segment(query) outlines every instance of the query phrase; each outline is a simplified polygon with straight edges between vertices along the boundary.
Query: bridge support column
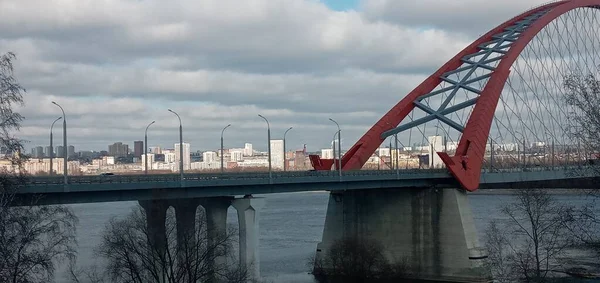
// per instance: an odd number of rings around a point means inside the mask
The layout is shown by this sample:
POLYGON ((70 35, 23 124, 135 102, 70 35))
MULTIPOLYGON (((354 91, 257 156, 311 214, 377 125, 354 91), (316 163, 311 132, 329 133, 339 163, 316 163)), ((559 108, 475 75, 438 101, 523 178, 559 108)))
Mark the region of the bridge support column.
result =
POLYGON ((243 198, 234 200, 233 205, 237 210, 239 225, 239 252, 240 264, 242 268, 247 268, 251 279, 260 279, 259 242, 259 210, 263 207, 265 202, 264 198, 254 198, 251 196, 247 196, 243 198))
POLYGON ((178 252, 181 252, 183 249, 196 246, 196 212, 199 205, 199 201, 195 199, 183 199, 181 200, 177 200, 172 202, 175 210, 176 219, 177 237, 177 246, 178 252))
POLYGON ((389 261, 394 262, 402 261, 408 263, 413 278, 433 281, 486 282, 489 275, 482 265, 486 254, 479 245, 467 196, 464 191, 453 189, 392 189, 390 190, 368 190, 346 191, 341 193, 331 192, 322 241, 317 247, 317 259, 325 257, 329 248, 336 240, 347 238, 364 239, 368 238, 381 244, 389 261))
MULTIPOLYGON (((209 249, 213 250, 211 247, 220 246, 224 245, 220 241, 221 240, 226 239, 227 228, 226 224, 227 220, 227 211, 231 204, 234 198, 232 197, 215 197, 213 198, 208 198, 202 199, 200 203, 205 209, 207 225, 207 241, 209 249)), ((227 257, 226 253, 227 249, 223 248, 213 249, 217 254, 209 254, 208 258, 214 258, 214 261, 212 265, 212 270, 217 272, 221 269, 227 267, 227 257)), ((217 281, 216 277, 210 281, 215 282, 217 281)))
POLYGON ((167 244, 165 223, 166 219, 166 212, 169 206, 166 200, 151 200, 147 201, 139 201, 140 206, 146 211, 146 217, 150 248, 152 251, 153 260, 155 265, 155 270, 157 270, 158 282, 162 283, 166 281, 166 275, 164 270, 162 270, 161 258, 164 258, 166 252, 167 244))

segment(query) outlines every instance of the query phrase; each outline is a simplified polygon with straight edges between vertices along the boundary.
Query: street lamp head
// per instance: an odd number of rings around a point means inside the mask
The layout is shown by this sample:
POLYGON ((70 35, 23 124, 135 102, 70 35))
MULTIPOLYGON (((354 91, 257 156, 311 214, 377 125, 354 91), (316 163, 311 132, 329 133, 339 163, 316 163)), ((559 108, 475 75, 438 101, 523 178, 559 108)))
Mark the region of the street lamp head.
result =
POLYGON ((52 104, 58 105, 57 104, 55 101, 52 101, 52 104))
POLYGON ((151 125, 155 123, 155 121, 153 121, 149 124, 151 125))
POLYGON ((60 116, 62 117, 59 117, 55 120, 57 121, 62 119, 64 117, 60 116))

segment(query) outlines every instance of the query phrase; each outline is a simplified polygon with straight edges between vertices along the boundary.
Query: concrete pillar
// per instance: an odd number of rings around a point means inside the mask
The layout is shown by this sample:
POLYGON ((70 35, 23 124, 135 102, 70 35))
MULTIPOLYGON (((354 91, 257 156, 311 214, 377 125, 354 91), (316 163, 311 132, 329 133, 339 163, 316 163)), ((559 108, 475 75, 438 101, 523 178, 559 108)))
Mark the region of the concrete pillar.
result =
POLYGON ((347 191, 340 193, 331 193, 326 218, 322 241, 317 247, 317 259, 325 256, 330 246, 337 240, 345 237, 354 238, 367 238, 379 242, 384 248, 384 252, 390 262, 399 261, 409 263, 413 278, 437 281, 481 282, 487 280, 489 274, 482 266, 485 255, 484 250, 480 247, 466 193, 462 190, 450 189, 392 189, 390 190, 367 190, 347 191))
POLYGON ((251 196, 247 196, 240 199, 235 199, 232 204, 237 209, 239 224, 239 250, 240 264, 242 268, 248 268, 249 274, 251 279, 260 279, 259 242, 259 210, 263 207, 265 202, 264 198, 254 198, 251 196))
POLYGON ((186 247, 195 246, 196 234, 196 210, 199 205, 199 201, 195 199, 183 199, 181 200, 172 201, 172 206, 174 207, 176 216, 177 240, 177 246, 178 250, 186 247))
MULTIPOLYGON (((200 203, 204 208, 206 213, 207 229, 207 242, 209 247, 213 247, 218 244, 214 240, 223 239, 227 232, 227 211, 234 198, 232 197, 216 197, 212 198, 203 198, 200 203)), ((209 254, 208 258, 214 258, 214 262, 212 268, 217 271, 227 266, 227 255, 223 253, 220 255, 209 254)), ((217 253, 222 250, 217 249, 217 253)), ((215 282, 214 277, 212 282, 215 282)))
POLYGON ((151 247, 155 253, 152 253, 155 257, 154 261, 156 265, 155 268, 158 274, 158 282, 162 283, 166 281, 166 273, 161 269, 160 265, 161 258, 164 258, 167 246, 166 231, 165 225, 166 217, 166 212, 169 206, 166 200, 150 200, 148 201, 139 201, 140 206, 146 211, 146 217, 149 240, 151 247))

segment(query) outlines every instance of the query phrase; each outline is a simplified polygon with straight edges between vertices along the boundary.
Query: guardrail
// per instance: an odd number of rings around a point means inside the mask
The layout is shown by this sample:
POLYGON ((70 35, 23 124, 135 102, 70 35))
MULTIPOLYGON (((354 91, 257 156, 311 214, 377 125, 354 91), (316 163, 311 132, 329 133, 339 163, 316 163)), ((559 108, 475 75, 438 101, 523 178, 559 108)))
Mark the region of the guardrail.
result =
MULTIPOLYGON (((109 175, 87 176, 69 176, 69 184, 119 183, 147 183, 178 182, 182 180, 180 174, 151 174, 149 175, 109 175)), ((269 179, 269 172, 261 172, 257 173, 206 173, 184 174, 184 181, 217 180, 244 180, 269 179)), ((310 177, 337 177, 339 173, 336 171, 292 171, 288 172, 272 172, 272 179, 284 179, 310 177)), ((60 185, 64 184, 64 177, 61 175, 50 177, 31 177, 27 179, 26 184, 30 186, 43 185, 60 185)), ((395 178, 398 177, 396 171, 386 170, 361 170, 359 171, 345 171, 342 176, 382 176, 389 175, 395 178)), ((407 176, 426 173, 447 173, 446 169, 411 169, 400 171, 400 176, 407 176)))
MULTIPOLYGON (((182 177, 178 174, 152 174, 148 175, 119 175, 73 176, 69 176, 68 180, 70 185, 85 184, 116 183, 151 183, 180 182, 182 177)), ((369 170, 343 171, 343 177, 349 177, 390 176, 390 179, 394 179, 422 174, 448 173, 447 169, 403 169, 398 172, 391 170, 369 170)), ((269 176, 268 172, 256 172, 254 173, 206 173, 184 174, 184 181, 205 181, 236 180, 240 181, 247 180, 269 180, 269 176)), ((519 172, 562 171, 572 171, 581 170, 585 168, 596 167, 595 171, 600 173, 600 166, 584 166, 577 165, 571 166, 511 168, 496 169, 490 170, 486 168, 482 170, 482 174, 508 173, 519 172)), ((286 172, 272 172, 272 180, 278 180, 310 177, 317 178, 321 177, 325 178, 338 177, 338 171, 290 171, 286 172)), ((64 185, 64 178, 61 174, 57 176, 31 177, 26 180, 26 186, 64 185)))

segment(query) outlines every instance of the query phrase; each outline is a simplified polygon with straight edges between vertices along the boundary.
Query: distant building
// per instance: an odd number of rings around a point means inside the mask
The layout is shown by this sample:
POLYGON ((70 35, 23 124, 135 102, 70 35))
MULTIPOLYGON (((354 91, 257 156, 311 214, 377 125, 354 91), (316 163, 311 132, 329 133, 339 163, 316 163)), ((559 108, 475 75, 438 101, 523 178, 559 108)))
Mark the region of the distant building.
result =
POLYGON ((152 170, 153 166, 153 164, 155 161, 155 154, 148 154, 146 155, 142 154, 141 157, 141 163, 142 169, 146 170, 145 169, 146 164, 145 161, 146 157, 148 158, 148 162, 147 167, 148 165, 148 170, 152 170))
POLYGON ((271 158, 272 168, 277 169, 283 169, 284 165, 284 157, 283 140, 272 140, 270 141, 271 149, 271 158))
POLYGON ((54 156, 54 152, 52 147, 48 146, 46 146, 45 149, 45 157, 51 157, 51 153, 53 157, 55 157, 57 156, 54 156))
POLYGON ((244 150, 244 155, 247 156, 253 156, 253 147, 251 143, 245 143, 244 150))
POLYGON ((134 157, 138 157, 138 158, 142 156, 143 153, 144 155, 144 142, 142 141, 134 141, 134 157))
POLYGON ((44 158, 44 148, 42 146, 38 146, 34 148, 35 152, 31 154, 34 156, 32 157, 39 158, 44 158))
POLYGON ((239 151, 235 150, 237 151, 230 151, 230 161, 234 162, 241 161, 245 158, 243 158, 244 154, 244 151, 239 151))
MULTIPOLYGON (((189 143, 183 143, 183 164, 184 170, 190 170, 191 166, 190 145, 189 143)), ((178 165, 180 161, 180 145, 181 144, 177 143, 174 145, 175 161, 178 165)))
POLYGON ((444 151, 443 138, 442 136, 430 136, 429 138, 428 136, 429 146, 429 159, 428 157, 429 164, 429 168, 440 168, 444 167, 444 163, 443 162, 437 153, 437 152, 441 152, 444 151))
POLYGON ((158 154, 163 154, 162 149, 161 151, 161 147, 155 146, 157 147, 149 147, 149 153, 158 154))
POLYGON ((65 150, 64 152, 64 147, 62 146, 57 146, 56 149, 56 156, 54 157, 64 158, 65 150))
POLYGON ((324 159, 333 159, 333 149, 322 149, 321 152, 321 158, 324 159))
POLYGON ((68 155, 66 156, 70 157, 74 157, 75 155, 75 147, 73 145, 69 145, 67 148, 67 153, 68 155))
POLYGON ((208 151, 203 153, 203 162, 208 163, 212 162, 216 162, 216 161, 220 160, 218 157, 217 153, 213 151, 208 151))
POLYGON ((127 144, 123 144, 122 142, 117 142, 113 144, 108 146, 108 155, 116 157, 124 157, 128 155, 129 149, 127 144))

